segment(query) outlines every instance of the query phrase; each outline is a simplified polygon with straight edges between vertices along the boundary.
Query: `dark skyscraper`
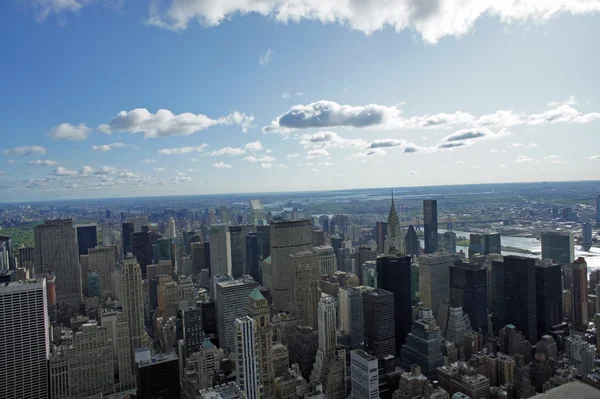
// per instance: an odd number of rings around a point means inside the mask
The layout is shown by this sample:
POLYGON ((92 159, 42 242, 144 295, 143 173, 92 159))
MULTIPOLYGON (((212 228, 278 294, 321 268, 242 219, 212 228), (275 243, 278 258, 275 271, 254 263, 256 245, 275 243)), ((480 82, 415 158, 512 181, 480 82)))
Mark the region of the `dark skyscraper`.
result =
POLYGON ((246 246, 246 235, 256 231, 255 225, 239 225, 237 226, 229 226, 230 238, 231 262, 232 278, 238 278, 247 273, 246 246))
POLYGON ((599 195, 596 200, 596 220, 599 224, 600 222, 600 195, 599 195))
POLYGON ((381 256, 376 259, 377 277, 377 288, 387 290, 394 294, 395 345, 396 351, 396 356, 400 357, 400 351, 412 324, 412 294, 411 261, 410 257, 406 256, 381 256))
POLYGON ((373 261, 377 258, 377 253, 367 246, 362 245, 356 250, 355 259, 355 268, 361 284, 363 284, 363 273, 362 269, 363 264, 367 261, 373 261))
POLYGON ((503 261, 493 261, 492 268, 492 283, 495 289, 495 295, 493 307, 494 311, 494 329, 496 330, 512 323, 517 329, 521 331, 530 342, 534 342, 537 338, 537 316, 535 259, 511 255, 505 256, 503 261))
POLYGON ((411 256, 412 259, 414 256, 418 256, 419 254, 420 243, 419 242, 418 235, 413 225, 409 225, 407 232, 405 236, 405 241, 406 255, 411 256))
POLYGON ((131 243, 132 251, 131 251, 138 262, 142 273, 142 278, 146 278, 146 269, 149 264, 153 264, 154 258, 154 253, 153 246, 151 240, 151 233, 147 232, 132 233, 131 243))
POLYGON ((270 225, 264 226, 256 226, 258 236, 261 249, 262 259, 264 260, 270 256, 270 225))
POLYGON ((438 221, 437 204, 437 200, 424 200, 423 203, 424 227, 424 231, 425 251, 423 251, 427 254, 434 253, 438 250, 438 221))
POLYGON ((319 222, 322 229, 325 233, 330 233, 329 228, 329 216, 325 215, 321 215, 319 218, 319 222))
POLYGON ((176 354, 172 353, 161 354, 163 353, 152 356, 151 360, 136 362, 137 392, 137 396, 141 399, 176 398, 180 397, 179 369, 179 360, 176 354))
POLYGON ((573 272, 572 298, 573 310, 573 326, 584 331, 587 329, 588 321, 588 282, 587 263, 583 257, 580 257, 574 261, 572 266, 573 272))
POLYGON ((207 260, 210 261, 210 254, 207 256, 206 252, 209 248, 209 242, 195 242, 191 244, 191 254, 192 270, 192 274, 194 277, 201 273, 201 269, 206 269, 210 270, 209 263, 207 265, 207 260))
POLYGON ((394 321, 394 294, 388 291, 380 289, 377 289, 372 291, 363 293, 364 341, 365 349, 380 359, 389 355, 396 356, 395 324, 394 321))
POLYGON ((262 253, 261 254, 262 250, 260 245, 260 241, 258 233, 250 233, 246 235, 246 256, 248 268, 248 274, 254 278, 254 279, 262 284, 262 279, 260 267, 260 261, 262 253))
POLYGON ((125 223, 122 223, 122 234, 123 252, 123 256, 124 256, 128 253, 132 253, 132 235, 134 231, 134 227, 133 223, 129 222, 125 223))
POLYGON ((387 222, 376 222, 376 232, 377 250, 379 254, 384 254, 385 252, 385 242, 387 235, 387 230, 388 226, 387 222))
POLYGON ((501 254, 501 237, 500 233, 488 233, 484 235, 484 252, 487 256, 487 254, 501 254))
POLYGON ((450 267, 450 301, 453 306, 462 306, 463 310, 469 317, 473 330, 476 332, 480 330, 485 334, 488 329, 488 298, 487 275, 487 270, 482 268, 479 264, 459 261, 450 267))
POLYGON ((80 256, 83 255, 87 255, 90 248, 95 248, 97 245, 97 227, 94 223, 89 225, 78 225, 76 229, 77 233, 78 252, 80 256))
POLYGON ((537 323, 537 339, 539 340, 544 334, 548 334, 552 326, 559 324, 563 321, 562 296, 561 265, 540 261, 536 265, 535 271, 536 275, 537 323))

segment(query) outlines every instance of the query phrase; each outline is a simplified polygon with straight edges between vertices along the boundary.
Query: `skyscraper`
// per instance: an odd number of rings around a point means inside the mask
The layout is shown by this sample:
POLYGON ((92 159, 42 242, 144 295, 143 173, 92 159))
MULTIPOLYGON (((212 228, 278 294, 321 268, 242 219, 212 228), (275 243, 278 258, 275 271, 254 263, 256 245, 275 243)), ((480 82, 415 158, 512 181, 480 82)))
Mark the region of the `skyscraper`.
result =
POLYGON ((394 306, 394 294, 388 291, 381 289, 377 289, 362 293, 363 301, 364 335, 364 340, 365 350, 381 359, 389 355, 396 356, 395 335, 394 306))
POLYGON ((47 302, 46 279, 7 283, 0 284, 0 313, 1 317, 0 328, 0 371, 3 375, 0 379, 0 398, 17 398, 46 399, 48 395, 48 383, 47 364, 50 352, 49 324, 47 302))
POLYGON ((250 200, 251 216, 251 224, 257 225, 266 224, 266 213, 263 204, 261 200, 250 200))
POLYGON ((134 231, 134 227, 133 223, 128 222, 126 223, 122 223, 122 235, 123 253, 123 257, 125 257, 128 253, 132 253, 132 235, 134 231))
POLYGON ((419 365, 424 374, 428 375, 438 367, 442 366, 444 362, 442 351, 441 332, 430 309, 424 309, 419 312, 419 319, 414 322, 410 333, 408 334, 407 339, 401 350, 401 365, 405 370, 410 369, 413 364, 419 365))
POLYGON ((505 256, 503 261, 492 261, 492 283, 495 293, 493 309, 494 309, 494 329, 496 330, 508 324, 512 324, 525 335, 530 342, 535 342, 537 335, 537 311, 536 292, 535 259, 511 255, 505 256))
POLYGON ((400 349, 403 344, 412 324, 412 298, 411 259, 407 256, 381 256, 376 259, 377 265, 377 288, 386 290, 394 294, 395 347, 397 358, 400 354, 400 349))
POLYGON ((293 276, 293 272, 290 255, 302 251, 311 249, 312 245, 312 222, 309 218, 295 221, 273 221, 271 224, 271 263, 272 265, 270 287, 272 289, 273 303, 276 309, 286 311, 290 311, 291 295, 291 291, 293 276))
POLYGON ((68 302, 72 308, 77 309, 81 300, 81 272, 79 263, 75 230, 72 219, 57 219, 46 221, 42 224, 35 227, 34 233, 35 237, 35 268, 38 273, 52 271, 56 277, 56 288, 57 302, 68 302))
POLYGON ((136 363, 137 391, 137 395, 140 399, 145 398, 149 399, 180 398, 179 363, 178 356, 174 353, 161 353, 153 356, 149 359, 140 361, 136 363))
POLYGON ((244 274, 248 274, 247 268, 246 237, 249 233, 252 233, 256 231, 255 225, 238 225, 236 226, 229 226, 231 257, 231 269, 232 277, 237 278, 241 277, 244 274))
POLYGON ((131 223, 133 226, 133 231, 132 233, 142 232, 143 231, 142 227, 144 226, 148 226, 148 217, 146 216, 139 216, 137 217, 128 217, 126 220, 127 223, 131 223))
POLYGON ((562 297, 561 266, 550 261, 537 261, 535 272, 536 273, 537 329, 538 341, 544 335, 550 333, 551 327, 563 322, 562 297))
POLYGON ((208 242, 194 242, 190 244, 191 252, 192 274, 194 277, 201 273, 202 269, 209 269, 210 263, 210 248, 208 242))
POLYGON ((211 226, 210 245, 211 270, 210 275, 215 276, 219 274, 226 274, 231 276, 232 271, 231 248, 230 234, 227 224, 214 224, 211 226))
POLYGON ((384 254, 385 252, 385 242, 387 237, 388 223, 386 222, 376 222, 376 234, 377 250, 379 254, 384 254))
POLYGON ((315 247, 311 249, 316 253, 319 265, 319 275, 333 275, 337 270, 337 259, 332 246, 328 245, 324 245, 322 246, 315 247))
POLYGON ((450 266, 450 304, 457 306, 461 306, 470 319, 471 325, 474 330, 486 333, 488 329, 488 295, 487 270, 475 263, 463 262, 462 261, 450 266))
POLYGON ((362 343, 364 339, 363 301, 362 297, 362 293, 366 289, 350 286, 339 287, 339 295, 338 293, 340 327, 341 331, 348 336, 350 346, 362 343))
POLYGON ((108 296, 112 291, 112 286, 111 275, 115 268, 115 247, 110 246, 108 247, 102 247, 90 248, 88 252, 89 268, 90 271, 96 271, 98 274, 100 282, 100 294, 108 296))
POLYGON ((425 254, 435 253, 438 248, 438 221, 437 204, 437 200, 424 200, 423 203, 424 225, 425 254))
MULTIPOLYGON (((14 270, 16 269, 15 258, 12 247, 12 241, 10 236, 0 235, 0 268, 14 270)), ((23 264, 20 265, 23 267, 23 264)))
POLYGON ((414 256, 418 256, 420 247, 419 239, 416 231, 412 223, 408 228, 407 232, 405 236, 405 247, 406 255, 411 256, 412 259, 414 256))
POLYGON ((446 254, 424 254, 419 257, 419 299, 423 302, 424 306, 432 310, 434 316, 438 316, 438 307, 441 302, 449 300, 449 272, 451 266, 453 265, 451 256, 446 254))
POLYGON ((400 222, 396 210, 393 195, 393 189, 392 191, 392 197, 390 209, 388 216, 388 221, 387 226, 388 228, 384 253, 387 254, 392 248, 398 251, 402 251, 402 239, 400 229, 400 222))
POLYGON ((350 353, 351 369, 351 382, 352 386, 351 399, 379 399, 379 383, 378 362, 377 358, 360 349, 355 349, 350 353))
POLYGON ((258 362, 258 371, 260 380, 263 386, 263 395, 268 398, 275 395, 273 383, 275 377, 273 359, 273 331, 271 323, 269 319, 269 307, 267 299, 263 296, 258 288, 254 288, 248 298, 247 310, 248 316, 254 320, 256 347, 258 362))
POLYGON ((541 233, 542 259, 548 259, 560 264, 566 264, 574 262, 574 247, 573 234, 570 232, 563 232, 547 231, 541 233))
POLYGON ((234 323, 235 319, 243 317, 247 315, 246 308, 249 294, 253 291, 253 289, 258 287, 258 283, 249 276, 234 280, 216 282, 216 304, 218 327, 219 341, 219 345, 226 353, 234 351, 235 335, 234 323))
POLYGON ((246 234, 246 259, 248 271, 248 274, 254 278, 254 279, 262 284, 262 279, 260 263, 262 258, 262 254, 259 237, 258 233, 253 233, 246 234))
POLYGON ((132 253, 139 264, 143 278, 146 278, 147 266, 154 263, 154 254, 153 243, 158 236, 154 233, 147 231, 140 232, 134 232, 132 235, 132 253))
POLYGON ((96 224, 89 224, 85 225, 77 225, 76 229, 77 235, 78 251, 79 255, 87 255, 90 248, 95 248, 97 245, 97 228, 96 224))
POLYGON ((121 299, 123 306, 123 312, 126 315, 128 323, 130 347, 132 351, 143 346, 147 343, 146 334, 144 328, 144 296, 143 292, 141 270, 136 258, 126 258, 121 270, 122 281, 121 282, 122 286, 121 299))
POLYGON ((355 253, 355 264, 356 274, 358 275, 360 283, 363 284, 362 277, 363 279, 363 264, 368 261, 374 261, 378 254, 369 247, 365 245, 360 245, 355 253))
POLYGON ((291 289, 291 308, 292 314, 300 320, 300 324, 317 328, 317 312, 320 294, 319 289, 319 268, 317 256, 313 251, 307 250, 290 255, 290 262, 292 269, 293 277, 291 289))
POLYGON ((175 221, 173 217, 170 217, 167 226, 167 231, 166 238, 170 238, 172 239, 176 238, 176 226, 175 221))
POLYGON ((592 246, 592 224, 589 222, 585 222, 582 226, 582 247, 587 250, 592 246))
POLYGON ((574 327, 587 331, 588 321, 588 286, 587 281, 588 277, 587 270, 587 263, 583 257, 580 257, 573 262, 573 285, 572 289, 573 319, 573 323, 574 327))
POLYGON ((236 379, 238 385, 248 399, 258 399, 262 397, 260 377, 258 367, 258 358, 256 348, 256 329, 254 320, 246 316, 234 320, 235 336, 236 379))
POLYGON ((440 239, 439 245, 441 249, 445 249, 448 252, 452 254, 456 253, 456 235, 457 234, 452 231, 447 231, 442 234, 439 234, 439 241, 440 239))

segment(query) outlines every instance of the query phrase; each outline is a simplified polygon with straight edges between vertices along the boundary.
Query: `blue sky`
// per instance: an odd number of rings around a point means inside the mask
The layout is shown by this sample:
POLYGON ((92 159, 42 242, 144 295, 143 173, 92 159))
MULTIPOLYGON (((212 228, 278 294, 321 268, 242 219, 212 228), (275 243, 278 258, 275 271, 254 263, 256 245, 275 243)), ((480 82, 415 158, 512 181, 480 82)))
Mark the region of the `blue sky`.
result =
POLYGON ((287 0, 239 1, 173 0, 158 2, 122 0, 9 0, 0 3, 0 182, 4 200, 251 192, 505 182, 597 179, 600 162, 600 109, 597 40, 600 35, 600 6, 592 1, 465 1, 460 8, 447 6, 452 2, 380 1, 287 0))

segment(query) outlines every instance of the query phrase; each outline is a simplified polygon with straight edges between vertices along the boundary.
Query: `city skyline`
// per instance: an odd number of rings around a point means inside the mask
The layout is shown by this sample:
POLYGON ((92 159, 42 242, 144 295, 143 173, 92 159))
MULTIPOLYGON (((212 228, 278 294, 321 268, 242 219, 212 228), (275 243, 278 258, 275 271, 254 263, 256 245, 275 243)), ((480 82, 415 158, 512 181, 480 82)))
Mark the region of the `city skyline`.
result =
POLYGON ((600 122, 598 87, 594 81, 597 56, 589 51, 600 32, 599 5, 590 1, 515 6, 479 2, 451 8, 444 0, 428 6, 406 0, 393 4, 330 2, 328 12, 304 0, 305 8, 288 8, 290 1, 274 1, 215 4, 200 1, 135 4, 130 1, 68 2, 35 0, 0 4, 0 25, 5 36, 19 38, 5 47, 7 80, 0 86, 9 95, 0 98, 0 179, 6 201, 25 200, 239 193, 516 182, 593 180, 600 157, 594 130, 600 122), (565 139, 581 144, 564 146, 565 139))

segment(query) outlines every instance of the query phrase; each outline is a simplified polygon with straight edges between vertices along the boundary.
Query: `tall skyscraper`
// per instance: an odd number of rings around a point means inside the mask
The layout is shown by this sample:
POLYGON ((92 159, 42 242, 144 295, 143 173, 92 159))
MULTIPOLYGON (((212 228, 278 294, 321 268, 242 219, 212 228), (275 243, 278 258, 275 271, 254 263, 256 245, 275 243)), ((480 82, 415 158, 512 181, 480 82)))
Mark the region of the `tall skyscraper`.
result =
POLYGON ((146 360, 142 360, 136 363, 137 391, 137 395, 140 399, 145 398, 149 399, 180 398, 179 361, 178 356, 174 353, 162 353, 152 356, 146 360))
POLYGON ((392 191, 392 197, 390 209, 388 216, 386 244, 385 243, 384 253, 387 255, 390 249, 394 249, 398 251, 402 251, 402 240, 400 228, 400 222, 396 210, 393 195, 393 189, 392 191))
POLYGON ((505 256, 503 261, 492 261, 492 283, 495 294, 493 307, 494 311, 494 329, 496 330, 512 323, 517 329, 521 331, 530 342, 535 342, 537 335, 537 311, 536 292, 535 259, 511 255, 505 256))
POLYGON ((592 224, 589 222, 585 222, 582 226, 582 247, 587 250, 592 246, 592 224))
POLYGON ((310 250, 306 250, 290 255, 290 263, 293 276, 291 294, 291 308, 292 314, 300 320, 300 324, 317 328, 317 312, 320 294, 319 287, 319 267, 316 253, 310 250))
POLYGON ((144 299, 141 270, 140 266, 135 258, 126 258, 121 269, 121 287, 122 285, 121 299, 123 307, 123 312, 127 317, 129 333, 130 348, 132 351, 147 344, 146 334, 144 328, 144 299))
POLYGON ((48 395, 48 383, 47 364, 50 353, 49 323, 47 302, 46 279, 7 283, 0 284, 0 313, 1 317, 0 328, 0 371, 3 375, 0 379, 0 398, 17 398, 46 399, 48 395))
POLYGON ((449 253, 453 254, 457 252, 456 249, 456 235, 457 234, 452 231, 447 231, 442 234, 439 234, 439 241, 440 239, 439 245, 441 249, 444 249, 449 253))
POLYGON ((580 257, 573 262, 573 285, 572 289, 573 319, 573 323, 574 327, 581 329, 586 332, 588 324, 588 282, 587 263, 583 257, 580 257))
POLYGON ((394 311, 395 333, 395 342, 396 356, 400 356, 400 350, 403 344, 412 324, 412 298, 411 259, 407 256, 381 256, 376 259, 377 265, 377 288, 386 290, 394 294, 394 311))
POLYGON ((261 200, 250 200, 251 216, 251 224, 257 225, 266 224, 266 213, 263 204, 261 200))
POLYGON ((231 246, 232 277, 237 278, 241 277, 244 274, 248 274, 248 268, 246 256, 247 256, 246 247, 246 236, 250 233, 257 231, 254 225, 237 225, 235 226, 229 226, 231 246))
POLYGON ((321 246, 315 247, 311 249, 316 253, 319 265, 319 275, 333 275, 337 270, 337 260, 336 255, 332 246, 328 245, 321 246))
POLYGON ((412 259, 414 256, 418 256, 420 251, 420 244, 419 240, 418 235, 412 223, 408 228, 405 237, 405 247, 406 255, 411 256, 412 259))
POLYGON ((433 311, 434 316, 438 316, 438 307, 442 301, 449 301, 449 278, 450 268, 453 264, 451 256, 447 254, 424 254, 419 257, 419 297, 425 306, 433 311))
POLYGON ((250 233, 245 236, 246 242, 246 259, 248 271, 248 274, 254 278, 254 279, 262 284, 262 278, 261 267, 260 263, 262 258, 262 254, 259 236, 258 233, 250 233))
POLYGON ((118 310, 114 311, 107 309, 103 309, 99 316, 101 321, 101 325, 107 327, 109 338, 111 339, 113 351, 114 371, 118 376, 115 388, 116 392, 122 392, 135 388, 135 376, 132 369, 133 360, 132 359, 133 354, 130 349, 130 345, 127 319, 124 313, 118 310))
POLYGON ((219 345, 226 353, 234 351, 235 335, 234 323, 235 319, 243 317, 247 315, 246 308, 249 294, 260 284, 249 276, 245 276, 240 279, 218 282, 216 284, 216 304, 218 328, 219 340, 219 345))
POLYGON ((97 271, 99 278, 101 295, 106 296, 111 295, 112 287, 111 275, 115 268, 115 247, 110 246, 108 247, 102 247, 90 248, 88 252, 89 268, 90 271, 97 271))
POLYGON ((290 255, 302 251, 311 249, 312 245, 312 222, 309 218, 295 221, 273 221, 271 224, 271 263, 272 265, 270 287, 272 289, 273 303, 276 309, 286 311, 290 311, 291 295, 291 291, 293 276, 293 272, 290 255))
POLYGON ((356 345, 361 343, 364 339, 363 301, 362 292, 366 290, 365 287, 359 287, 345 286, 339 288, 339 295, 338 293, 340 327, 341 331, 348 336, 349 341, 349 345, 356 345))
POLYGON ((237 384, 244 393, 247 399, 258 399, 262 397, 260 376, 258 368, 258 358, 256 348, 256 329, 254 320, 247 316, 236 318, 234 322, 235 334, 236 379, 237 384))
POLYGON ((570 232, 562 232, 549 231, 541 233, 542 259, 548 259, 560 264, 568 264, 574 262, 574 245, 573 234, 570 232))
POLYGON ((424 225, 425 254, 435 253, 438 248, 438 223, 437 200, 424 200, 423 203, 424 225))
POLYGON ((148 217, 146 216, 139 216, 137 217, 128 217, 126 220, 127 223, 129 223, 133 224, 133 231, 132 233, 142 232, 143 231, 142 227, 144 226, 148 226, 148 217))
POLYGON ((58 219, 46 221, 42 224, 35 227, 34 233, 35 237, 35 268, 38 273, 43 273, 49 270, 55 274, 56 278, 56 288, 57 302, 68 302, 72 309, 77 309, 81 300, 81 272, 78 257, 77 244, 75 231, 72 219, 58 219))
POLYGON ((369 247, 365 245, 360 245, 355 253, 355 266, 356 274, 358 275, 360 283, 363 284, 365 283, 362 281, 363 275, 363 264, 368 261, 373 261, 376 259, 377 255, 376 251, 374 251, 369 247))
POLYGON ((386 222, 376 222, 376 234, 377 250, 379 254, 384 254, 385 252, 385 242, 387 237, 388 223, 386 222))
POLYGON ((227 224, 213 224, 211 227, 210 244, 211 276, 215 276, 219 274, 226 274, 231 276, 232 270, 231 247, 230 234, 227 224))
POLYGON ((132 235, 132 254, 136 259, 140 266, 143 278, 145 279, 147 274, 147 266, 154 263, 154 251, 153 244, 158 237, 156 233, 145 231, 140 232, 134 232, 132 235))
POLYGON ((273 360, 273 331, 271 323, 269 319, 269 307, 267 299, 263 296, 258 288, 254 288, 248 298, 247 312, 249 317, 254 319, 256 347, 258 362, 258 371, 260 380, 263 386, 263 395, 268 398, 274 396, 275 393, 273 384, 275 376, 273 360))
POLYGON ((201 273, 203 269, 209 269, 210 261, 210 248, 208 242, 194 242, 190 244, 191 252, 192 274, 194 277, 201 273))
MULTIPOLYGON (((0 235, 0 268, 14 270, 16 269, 15 258, 15 254, 13 253, 12 242, 11 237, 9 236, 0 235)), ((20 267, 25 267, 22 263, 20 267)))
POLYGON ((123 253, 123 257, 125 257, 128 253, 132 253, 132 235, 134 231, 134 227, 133 223, 126 222, 128 223, 122 223, 122 235, 123 253))
POLYGON ((378 362, 377 358, 360 349, 351 350, 350 358, 351 366, 351 382, 352 390, 350 398, 354 399, 379 399, 379 381, 378 362))
POLYGON ((172 239, 176 238, 176 226, 175 221, 173 217, 170 217, 167 226, 167 231, 166 238, 170 238, 172 239))
POLYGON ((441 332, 430 309, 424 309, 419 312, 419 319, 414 322, 410 333, 408 334, 406 342, 403 346, 401 352, 401 365, 405 370, 410 369, 413 364, 418 364, 425 375, 430 375, 431 372, 444 364, 442 349, 441 332))
POLYGON ((462 307, 464 311, 469 317, 472 328, 476 331, 480 331, 485 334, 488 329, 488 294, 487 271, 479 264, 460 261, 450 267, 450 304, 462 307))
POLYGON ((536 273, 537 329, 538 341, 544 335, 550 333, 551 327, 563 322, 562 297, 561 266, 550 261, 537 261, 535 272, 536 273))
POLYGON ((388 291, 381 289, 375 289, 363 293, 364 342, 365 350, 381 359, 389 355, 396 356, 395 335, 394 306, 394 294, 388 291))
POLYGON ((94 222, 94 224, 81 225, 77 225, 76 229, 77 235, 78 251, 79 255, 87 255, 90 248, 95 248, 97 245, 97 226, 94 222))

